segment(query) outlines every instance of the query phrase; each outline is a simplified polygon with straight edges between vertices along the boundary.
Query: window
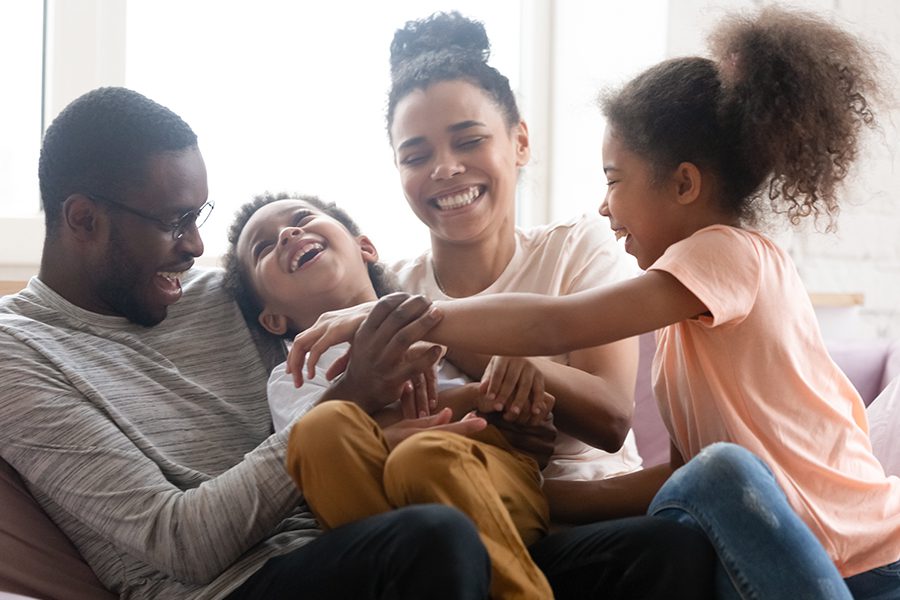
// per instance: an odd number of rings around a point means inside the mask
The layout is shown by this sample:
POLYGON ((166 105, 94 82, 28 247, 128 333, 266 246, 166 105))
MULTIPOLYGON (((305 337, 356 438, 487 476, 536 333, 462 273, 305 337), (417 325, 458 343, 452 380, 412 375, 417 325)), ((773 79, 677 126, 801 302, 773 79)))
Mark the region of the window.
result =
POLYGON ((0 113, 0 129, 3 139, 0 149, 0 216, 7 217, 33 216, 38 212, 39 200, 36 157, 39 153, 41 133, 43 30, 43 3, 34 1, 24 2, 7 2, 0 4, 0 54, 11 59, 4 61, 4 82, 3 109, 0 113))
MULTIPOLYGON (((345 0, 328 3, 303 3, 284 0, 130 0, 121 3, 98 0, 47 0, 47 62, 44 102, 47 123, 77 95, 100 85, 127 85, 182 114, 198 134, 209 172, 210 196, 218 205, 204 231, 208 264, 225 249, 225 232, 236 208, 259 192, 284 190, 315 194, 348 208, 388 261, 417 253, 428 245, 428 233, 407 207, 398 182, 384 126, 384 110, 389 82, 389 44, 395 30, 406 21, 440 10, 456 10, 484 22, 492 42, 491 63, 510 78, 531 132, 532 158, 521 179, 519 221, 527 225, 596 209, 602 188, 599 154, 602 121, 593 101, 600 86, 619 82, 639 67, 663 57, 667 0, 635 8, 598 4, 592 0, 493 2, 474 0, 398 0, 385 3, 345 0), (638 40, 622 20, 645 33, 638 40)), ((3 7, 17 19, 13 34, 29 29, 29 61, 16 68, 30 93, 15 96, 16 108, 3 117, 18 128, 35 130, 20 144, 5 144, 4 168, 19 175, 20 184, 7 177, 0 179, 8 187, 0 202, 0 217, 36 214, 38 203, 36 168, 40 139, 41 3, 28 2, 3 7)), ((33 217, 27 228, 17 221, 10 229, 3 256, 9 262, 36 264, 40 250, 41 220, 33 217)), ((19 43, 16 55, 27 55, 19 43)))
POLYGON ((197 133, 209 174, 210 197, 217 206, 203 232, 208 254, 219 254, 225 249, 225 232, 236 208, 261 191, 292 191, 314 194, 345 207, 377 245, 384 260, 391 260, 416 254, 428 246, 428 232, 408 208, 399 185, 385 129, 384 110, 389 83, 389 45, 395 30, 409 20, 452 8, 484 22, 495 49, 491 62, 515 82, 518 72, 518 3, 488 3, 471 0, 446 3, 409 0, 386 2, 248 2, 244 1, 188 2, 181 0, 129 0, 126 19, 125 85, 147 95, 179 113, 197 133))

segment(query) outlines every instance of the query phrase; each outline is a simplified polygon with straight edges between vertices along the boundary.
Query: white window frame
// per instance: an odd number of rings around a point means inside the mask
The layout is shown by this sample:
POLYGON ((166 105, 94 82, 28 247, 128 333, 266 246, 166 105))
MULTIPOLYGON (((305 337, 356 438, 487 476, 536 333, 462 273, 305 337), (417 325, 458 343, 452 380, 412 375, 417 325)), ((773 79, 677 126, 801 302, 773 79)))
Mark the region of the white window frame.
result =
MULTIPOLYGON (((81 0, 77 2, 62 0, 46 0, 44 103, 43 123, 45 127, 72 98, 101 85, 121 85, 124 80, 124 29, 125 3, 100 0, 81 0)), ((35 189, 36 197, 32 199, 35 216, 0 219, 0 279, 25 279, 37 273, 44 239, 44 221, 39 209, 39 198, 35 189)))

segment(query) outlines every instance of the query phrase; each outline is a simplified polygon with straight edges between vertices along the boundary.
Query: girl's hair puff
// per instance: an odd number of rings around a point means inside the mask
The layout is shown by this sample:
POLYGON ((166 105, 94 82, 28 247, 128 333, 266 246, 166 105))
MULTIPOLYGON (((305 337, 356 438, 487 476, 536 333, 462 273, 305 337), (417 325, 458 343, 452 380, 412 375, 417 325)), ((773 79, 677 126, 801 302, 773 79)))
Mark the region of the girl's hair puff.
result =
POLYGON ((726 210, 745 222, 757 219, 756 209, 764 199, 776 213, 786 213, 793 225, 806 216, 827 217, 830 230, 839 211, 837 189, 858 153, 861 127, 876 125, 870 102, 878 97, 877 66, 870 51, 857 38, 819 16, 770 6, 751 16, 734 15, 722 21, 710 37, 711 60, 696 57, 668 60, 642 73, 619 92, 600 101, 617 135, 628 147, 653 163, 659 177, 686 160, 712 172, 726 210))
POLYGON ((392 85, 389 93, 386 119, 389 136, 397 103, 414 90, 426 88, 435 83, 446 81, 465 80, 482 89, 499 107, 508 126, 512 127, 519 123, 520 115, 508 78, 487 63, 490 56, 490 43, 483 24, 465 17, 455 11, 447 13, 439 12, 424 19, 408 21, 403 28, 397 30, 392 41, 390 58, 392 85))

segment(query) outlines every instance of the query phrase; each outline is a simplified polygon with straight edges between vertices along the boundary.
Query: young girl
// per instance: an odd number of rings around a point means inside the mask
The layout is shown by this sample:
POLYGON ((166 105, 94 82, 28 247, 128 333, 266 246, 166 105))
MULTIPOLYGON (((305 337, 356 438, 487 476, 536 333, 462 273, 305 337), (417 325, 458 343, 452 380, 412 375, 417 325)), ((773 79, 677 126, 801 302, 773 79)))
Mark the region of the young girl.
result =
MULTIPOLYGON (((491 47, 483 25, 455 13, 437 13, 425 19, 411 21, 396 32, 391 48, 392 85, 387 108, 388 131, 403 191, 411 208, 431 232, 431 250, 396 267, 401 288, 437 300, 511 292, 565 295, 627 278, 637 274, 597 215, 530 229, 516 228, 515 199, 518 174, 530 158, 529 136, 507 78, 487 63, 491 47)), ((582 348, 547 358, 481 357, 449 351, 453 361, 475 379, 484 376, 496 398, 494 410, 503 410, 506 418, 521 420, 529 414, 528 386, 515 387, 512 382, 537 380, 536 390, 544 387, 555 396, 554 421, 560 432, 550 465, 544 471, 545 479, 588 480, 636 471, 641 463, 630 427, 637 360, 637 340, 624 340, 601 347, 582 348)))
MULTIPOLYGON (((789 256, 752 226, 766 208, 795 222, 808 216, 831 220, 837 212, 837 187, 857 153, 860 129, 874 122, 869 102, 877 91, 870 54, 853 37, 815 16, 768 8, 753 17, 725 20, 710 40, 715 60, 694 57, 669 60, 649 69, 601 103, 609 121, 602 152, 609 190, 599 210, 646 273, 635 279, 570 296, 500 295, 440 303, 436 312, 443 318, 427 337, 431 341, 497 354, 552 354, 659 329, 653 385, 673 442, 670 470, 679 469, 660 490, 665 468, 577 486, 557 481, 558 499, 572 511, 638 511, 649 505, 651 513, 694 523, 705 531, 720 555, 719 593, 758 597, 850 597, 841 576, 856 598, 895 598, 900 594, 900 479, 887 476, 871 452, 862 400, 826 352, 809 299, 789 256), (820 560, 823 548, 832 562, 820 560)), ((289 368, 301 369, 305 350, 312 362, 323 347, 351 338, 356 315, 331 315, 297 338, 289 368)))

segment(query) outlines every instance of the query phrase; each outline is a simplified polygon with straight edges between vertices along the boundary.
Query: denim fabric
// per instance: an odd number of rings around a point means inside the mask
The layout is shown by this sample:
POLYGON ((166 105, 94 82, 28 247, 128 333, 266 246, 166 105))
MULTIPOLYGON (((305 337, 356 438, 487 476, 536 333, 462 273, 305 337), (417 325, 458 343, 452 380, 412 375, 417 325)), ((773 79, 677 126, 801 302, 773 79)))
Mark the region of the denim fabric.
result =
POLYGON ((786 599, 795 600, 852 599, 850 591, 821 544, 790 506, 781 488, 765 463, 747 450, 734 444, 718 443, 708 447, 676 472, 658 492, 649 509, 650 514, 693 525, 706 533, 719 558, 716 579, 717 597, 767 600, 786 599))
POLYGON ((851 577, 845 580, 856 600, 900 600, 900 561, 892 563, 851 577))

